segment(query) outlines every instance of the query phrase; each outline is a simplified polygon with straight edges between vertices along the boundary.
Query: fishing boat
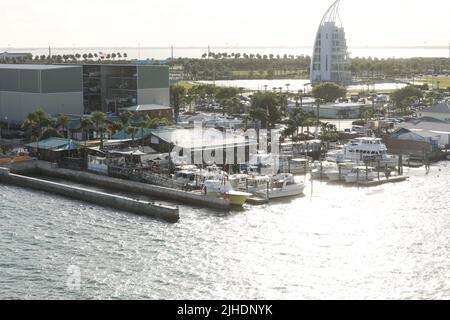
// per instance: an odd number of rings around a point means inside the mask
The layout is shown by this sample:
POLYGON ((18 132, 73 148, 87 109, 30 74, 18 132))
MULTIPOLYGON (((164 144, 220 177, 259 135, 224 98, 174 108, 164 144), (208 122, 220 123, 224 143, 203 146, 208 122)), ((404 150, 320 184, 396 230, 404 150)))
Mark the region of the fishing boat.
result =
POLYGON ((275 176, 271 178, 271 180, 269 184, 269 188, 265 190, 261 190, 257 192, 257 196, 265 197, 269 199, 273 199, 280 198, 297 196, 302 195, 306 187, 305 183, 300 183, 296 182, 294 176, 288 173, 283 173, 275 176))
POLYGON ((206 194, 212 196, 228 199, 232 205, 239 206, 243 206, 247 201, 247 200, 252 194, 245 192, 238 191, 233 189, 230 183, 225 179, 221 180, 208 180, 204 182, 203 191, 206 194))

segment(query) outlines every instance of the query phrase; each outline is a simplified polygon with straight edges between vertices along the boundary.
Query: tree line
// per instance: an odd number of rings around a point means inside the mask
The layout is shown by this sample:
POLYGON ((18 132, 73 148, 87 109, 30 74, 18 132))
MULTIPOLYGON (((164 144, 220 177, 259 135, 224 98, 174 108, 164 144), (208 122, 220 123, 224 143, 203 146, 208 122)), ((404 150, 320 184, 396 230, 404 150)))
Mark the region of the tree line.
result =
MULTIPOLYGON (((100 141, 101 148, 103 147, 105 135, 110 139, 117 133, 125 129, 127 133, 131 135, 132 139, 132 146, 135 142, 135 136, 141 131, 142 138, 144 137, 143 133, 144 129, 155 129, 162 126, 168 126, 173 125, 172 119, 161 118, 151 118, 147 116, 143 120, 137 121, 135 115, 129 111, 118 113, 119 120, 109 120, 106 114, 100 111, 92 112, 91 117, 80 116, 80 128, 83 140, 90 140, 89 133, 95 130, 100 141)), ((36 111, 28 114, 20 127, 27 132, 27 141, 41 141, 52 137, 69 138, 67 128, 72 119, 65 115, 60 115, 56 118, 51 117, 41 108, 36 111)))
POLYGON ((118 52, 114 52, 112 53, 77 53, 73 54, 43 55, 35 55, 29 54, 23 57, 9 57, 7 56, 0 60, 0 63, 6 64, 13 63, 11 64, 34 63, 47 63, 51 62, 56 63, 76 63, 81 61, 88 62, 111 62, 118 61, 122 62, 127 61, 128 55, 125 51, 124 53, 118 52))

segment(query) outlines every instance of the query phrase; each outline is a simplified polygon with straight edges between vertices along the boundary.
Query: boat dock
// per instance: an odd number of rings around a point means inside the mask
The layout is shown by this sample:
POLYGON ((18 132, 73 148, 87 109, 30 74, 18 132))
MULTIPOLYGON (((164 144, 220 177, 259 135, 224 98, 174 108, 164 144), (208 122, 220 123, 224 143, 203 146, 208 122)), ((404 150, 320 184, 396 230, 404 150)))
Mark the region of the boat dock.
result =
POLYGON ((230 210, 231 206, 230 201, 226 199, 221 199, 211 196, 184 191, 167 187, 163 187, 144 183, 114 178, 107 176, 95 174, 83 171, 77 171, 59 168, 53 164, 45 161, 34 160, 10 165, 11 172, 16 172, 22 174, 26 174, 36 172, 51 177, 59 178, 91 185, 112 190, 123 191, 129 193, 135 193, 172 201, 179 203, 187 203, 193 205, 199 205, 204 207, 222 210, 230 210))
POLYGON ((376 186, 388 183, 394 183, 401 182, 405 181, 409 179, 409 176, 403 175, 399 176, 395 176, 387 178, 382 178, 370 181, 359 181, 357 184, 361 186, 368 187, 376 186))
POLYGON ((29 188, 41 191, 49 192, 63 196, 96 204, 130 212, 174 223, 179 221, 179 208, 177 207, 139 200, 121 196, 68 185, 30 177, 11 173, 9 168, 0 167, 0 181, 22 187, 29 188))

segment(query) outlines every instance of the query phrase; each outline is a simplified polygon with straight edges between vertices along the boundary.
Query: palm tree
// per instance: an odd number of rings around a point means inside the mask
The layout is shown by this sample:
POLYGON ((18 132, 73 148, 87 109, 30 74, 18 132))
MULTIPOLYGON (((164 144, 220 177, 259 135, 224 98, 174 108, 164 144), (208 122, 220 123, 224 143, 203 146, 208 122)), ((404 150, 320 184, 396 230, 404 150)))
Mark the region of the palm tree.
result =
POLYGON ((312 126, 314 126, 315 122, 315 118, 311 117, 312 116, 308 116, 303 120, 302 125, 305 126, 307 129, 308 134, 310 130, 311 125, 312 126))
POLYGON ((86 130, 87 130, 93 126, 93 125, 92 121, 88 118, 85 118, 80 121, 80 122, 82 133, 83 138, 85 141, 85 147, 88 139, 89 141, 89 137, 87 134, 85 137, 85 134, 86 130))
POLYGON ((155 129, 159 127, 161 123, 161 119, 157 118, 147 118, 146 123, 145 121, 145 126, 146 128, 155 129))
POLYGON ((120 118, 122 123, 124 126, 128 126, 129 123, 133 116, 133 113, 129 111, 124 111, 126 112, 121 112, 119 115, 120 118))
POLYGON ((24 121, 21 126, 21 128, 27 131, 27 140, 31 142, 31 138, 33 129, 37 127, 37 123, 33 117, 29 115, 28 115, 26 119, 24 121))
POLYGON ((287 92, 288 94, 289 92, 290 83, 288 83, 286 84, 287 92))
POLYGON ((65 136, 66 127, 70 121, 70 119, 69 117, 65 115, 60 115, 56 123, 56 125, 59 129, 60 126, 62 129, 62 135, 65 136))
POLYGON ((114 134, 119 131, 123 129, 123 125, 122 122, 118 121, 114 121, 116 122, 112 122, 107 125, 107 129, 110 140, 114 134))
POLYGON ((92 119, 95 124, 97 134, 99 130, 100 132, 100 148, 103 148, 103 125, 106 118, 106 114, 102 112, 98 111, 97 111, 92 114, 92 119))
POLYGON ((301 127, 301 132, 303 135, 303 126, 305 115, 304 111, 301 109, 296 109, 294 110, 293 110, 290 116, 290 126, 294 128, 295 128, 296 133, 297 137, 299 133, 299 127, 301 127))
POLYGON ((28 118, 34 122, 36 127, 38 130, 38 138, 40 138, 42 134, 42 127, 50 125, 49 124, 49 119, 48 114, 43 111, 42 109, 39 109, 33 113, 28 114, 27 118, 28 118))
POLYGON ((135 134, 137 130, 137 128, 135 127, 129 126, 127 129, 128 133, 132 135, 132 145, 134 145, 135 139, 135 134))

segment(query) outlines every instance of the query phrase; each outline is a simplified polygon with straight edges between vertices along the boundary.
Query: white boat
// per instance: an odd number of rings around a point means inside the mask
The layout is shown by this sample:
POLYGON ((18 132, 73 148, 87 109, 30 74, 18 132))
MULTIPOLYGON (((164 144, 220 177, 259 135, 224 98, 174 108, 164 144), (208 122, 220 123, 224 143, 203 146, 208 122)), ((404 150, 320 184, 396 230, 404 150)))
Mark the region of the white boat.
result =
POLYGON ((387 149, 386 145, 382 143, 382 139, 369 137, 353 139, 351 142, 344 146, 342 150, 333 150, 328 153, 326 159, 333 162, 340 163, 346 161, 352 161, 357 163, 374 162, 380 162, 380 166, 395 167, 398 163, 398 158, 399 157, 387 154, 387 149))
POLYGON ((287 173, 283 173, 272 177, 268 189, 258 191, 256 195, 270 199, 274 199, 278 198, 298 196, 303 194, 306 187, 305 183, 297 183, 293 175, 287 173))
POLYGON ((271 175, 275 174, 277 169, 276 162, 272 154, 260 153, 251 156, 249 162, 249 166, 253 168, 257 168, 257 169, 261 175, 267 175, 271 176, 271 175))
POLYGON ((208 180, 204 182, 203 192, 208 195, 226 199, 229 199, 230 203, 237 206, 243 206, 247 200, 252 194, 245 192, 238 191, 233 189, 230 183, 225 179, 221 180, 208 180))
POLYGON ((234 190, 245 190, 247 186, 247 181, 249 177, 249 175, 240 173, 241 174, 235 174, 228 176, 228 180, 234 190))
MULTIPOLYGON (((345 176, 345 182, 348 183, 355 183, 359 181, 373 181, 378 178, 378 173, 374 171, 374 167, 357 166, 353 167, 351 171, 345 176)), ((386 176, 382 173, 379 173, 381 178, 381 176, 386 176)))
POLYGON ((177 166, 175 169, 174 179, 178 184, 186 186, 195 187, 197 186, 196 179, 196 174, 201 170, 196 166, 192 165, 188 165, 182 166, 184 165, 180 166, 177 166))
POLYGON ((267 186, 268 182, 270 187, 270 177, 265 175, 249 175, 247 179, 246 186, 246 190, 251 193, 253 194, 257 194, 258 192, 262 191, 266 192, 267 188, 267 186))
POLYGON ((350 173, 353 168, 357 166, 357 164, 353 162, 345 162, 337 164, 337 168, 327 170, 325 173, 328 179, 332 182, 343 180, 344 180, 345 176, 350 173))
POLYGON ((307 173, 309 167, 309 163, 308 159, 302 158, 297 158, 299 159, 294 159, 290 160, 290 164, 289 165, 290 169, 290 173, 295 174, 306 174, 306 171, 307 173))
POLYGON ((327 171, 335 169, 337 164, 334 162, 325 161, 321 162, 319 161, 315 161, 312 166, 311 173, 311 178, 314 179, 325 179, 327 178, 326 173, 327 171))
POLYGON ((205 169, 201 169, 197 172, 196 173, 195 179, 198 187, 203 187, 205 181, 212 180, 217 180, 221 181, 226 178, 228 178, 228 174, 219 168, 215 165, 211 166, 209 166, 205 169))

